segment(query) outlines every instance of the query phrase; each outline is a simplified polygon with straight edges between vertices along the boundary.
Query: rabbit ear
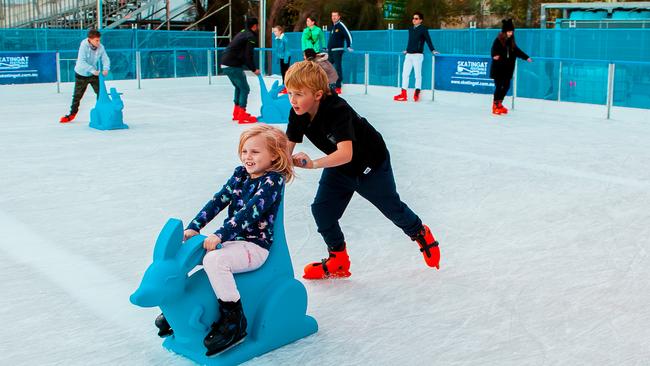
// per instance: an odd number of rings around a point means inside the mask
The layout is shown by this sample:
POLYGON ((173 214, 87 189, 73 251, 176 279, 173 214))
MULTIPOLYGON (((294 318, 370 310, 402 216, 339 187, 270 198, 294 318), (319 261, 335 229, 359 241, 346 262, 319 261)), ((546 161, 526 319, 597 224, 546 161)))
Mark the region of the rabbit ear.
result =
POLYGON ((153 255, 154 261, 167 259, 175 257, 181 245, 183 237, 183 228, 182 221, 177 219, 171 218, 173 219, 169 219, 161 231, 156 242, 153 255))
POLYGON ((189 272, 193 268, 197 265, 201 264, 203 258, 205 254, 205 250, 203 247, 203 242, 206 237, 202 235, 196 235, 185 242, 181 247, 178 253, 177 257, 177 261, 185 273, 189 272))

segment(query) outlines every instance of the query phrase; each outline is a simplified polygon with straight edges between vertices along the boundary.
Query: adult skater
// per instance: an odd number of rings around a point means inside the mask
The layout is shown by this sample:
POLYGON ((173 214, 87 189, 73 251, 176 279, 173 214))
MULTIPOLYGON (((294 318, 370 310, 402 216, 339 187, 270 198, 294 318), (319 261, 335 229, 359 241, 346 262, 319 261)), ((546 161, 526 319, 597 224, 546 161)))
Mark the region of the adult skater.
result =
POLYGON ((258 122, 256 117, 249 114, 246 110, 250 87, 246 79, 243 66, 245 66, 258 76, 260 73, 255 64, 253 55, 257 42, 257 36, 258 22, 257 18, 248 18, 246 21, 246 29, 243 30, 234 37, 226 49, 221 59, 221 66, 224 74, 227 75, 232 84, 235 88, 234 95, 234 101, 233 120, 237 120, 241 124, 258 122))
POLYGON ((347 51, 352 51, 352 36, 347 28, 341 20, 340 11, 331 11, 331 17, 333 25, 330 34, 327 47, 329 60, 334 66, 338 76, 338 79, 335 84, 335 90, 337 94, 341 94, 342 81, 343 77, 342 66, 342 57, 347 46, 347 51))
POLYGON ((323 31, 317 26, 317 22, 314 16, 311 15, 306 18, 306 23, 307 27, 303 31, 301 41, 302 51, 310 48, 315 50, 317 54, 320 53, 321 49, 325 47, 325 39, 323 31))
POLYGON ((434 54, 440 54, 435 49, 432 43, 427 27, 422 25, 423 19, 423 14, 419 12, 414 12, 412 19, 413 26, 408 29, 409 36, 406 50, 404 51, 405 56, 402 73, 402 86, 401 93, 393 97, 395 101, 407 101, 407 92, 411 70, 413 69, 415 74, 415 90, 413 98, 415 102, 419 101, 422 82, 422 68, 424 43, 426 42, 430 50, 434 54))
POLYGON ((508 109, 503 106, 502 102, 508 92, 513 74, 517 57, 532 62, 531 58, 521 50, 518 47, 515 41, 514 32, 515 28, 512 19, 504 19, 502 22, 502 29, 494 41, 491 50, 492 61, 490 69, 490 77, 494 79, 495 89, 493 98, 492 113, 499 115, 508 113, 508 109))
POLYGON ((71 122, 75 118, 79 108, 80 102, 89 84, 91 85, 97 97, 99 96, 99 67, 98 63, 101 58, 101 67, 103 76, 107 76, 110 69, 110 60, 100 40, 101 36, 99 31, 92 29, 88 31, 87 39, 81 41, 76 62, 74 69, 75 73, 75 84, 72 102, 69 114, 60 118, 60 123, 66 123, 71 122))

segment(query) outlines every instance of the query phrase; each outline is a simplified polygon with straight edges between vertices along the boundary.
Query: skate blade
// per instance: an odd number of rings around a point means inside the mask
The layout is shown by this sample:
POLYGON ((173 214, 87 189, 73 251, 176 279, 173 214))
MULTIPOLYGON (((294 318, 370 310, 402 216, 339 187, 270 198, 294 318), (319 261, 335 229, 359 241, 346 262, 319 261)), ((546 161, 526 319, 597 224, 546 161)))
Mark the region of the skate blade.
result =
POLYGON ((206 352, 206 356, 207 356, 210 358, 215 357, 225 352, 243 342, 246 338, 246 336, 245 336, 241 338, 241 339, 227 347, 222 350, 219 350, 219 351, 215 353, 211 353, 210 351, 206 352))

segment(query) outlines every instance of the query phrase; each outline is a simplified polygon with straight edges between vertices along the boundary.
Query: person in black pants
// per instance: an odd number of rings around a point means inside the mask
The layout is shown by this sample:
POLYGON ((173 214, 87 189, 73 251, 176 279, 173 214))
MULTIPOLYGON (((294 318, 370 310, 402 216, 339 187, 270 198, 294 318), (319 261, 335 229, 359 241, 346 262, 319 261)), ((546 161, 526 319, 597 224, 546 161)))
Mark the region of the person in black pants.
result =
POLYGON ((304 279, 342 278, 350 276, 350 262, 343 233, 339 225, 339 221, 354 193, 358 193, 376 207, 408 236, 419 245, 427 266, 439 268, 440 254, 438 244, 430 230, 412 210, 401 200, 396 188, 388 149, 381 135, 366 119, 362 117, 344 100, 330 91, 325 71, 313 61, 302 61, 292 65, 286 75, 286 84, 292 107, 286 132, 289 141, 288 150, 292 154, 297 143, 302 143, 305 136, 327 156, 312 160, 304 151, 292 155, 293 165, 307 169, 323 169, 315 199, 311 207, 316 224, 328 248, 329 257, 318 262, 307 264, 304 268, 304 279))
POLYGON ((74 120, 78 112, 81 100, 89 84, 91 85, 97 97, 99 96, 99 76, 100 72, 106 77, 110 69, 110 60, 101 42, 101 34, 98 30, 91 29, 88 33, 87 39, 81 41, 76 62, 74 69, 75 73, 75 84, 71 106, 70 113, 60 118, 60 123, 67 123, 74 120))
POLYGON ((333 24, 328 42, 328 58, 335 68, 338 75, 338 79, 335 84, 335 90, 337 94, 341 94, 342 80, 343 79, 342 62, 343 55, 346 46, 349 52, 353 51, 352 46, 352 37, 350 32, 340 19, 341 19, 339 11, 332 11, 331 16, 333 24))
MULTIPOLYGON (((289 48, 288 41, 285 36, 284 31, 284 27, 279 25, 273 26, 273 33, 275 37, 274 50, 275 55, 279 60, 282 79, 283 85, 285 75, 290 65, 290 52, 289 48)), ((280 92, 280 94, 286 94, 286 88, 283 88, 280 92)))
POLYGON ((494 79, 495 87, 492 109, 492 114, 507 114, 508 109, 503 106, 502 102, 506 95, 510 87, 510 83, 513 76, 517 56, 532 63, 531 58, 521 50, 517 46, 514 35, 514 26, 512 19, 504 20, 502 22, 502 30, 494 41, 491 50, 492 61, 490 69, 490 77, 494 79))

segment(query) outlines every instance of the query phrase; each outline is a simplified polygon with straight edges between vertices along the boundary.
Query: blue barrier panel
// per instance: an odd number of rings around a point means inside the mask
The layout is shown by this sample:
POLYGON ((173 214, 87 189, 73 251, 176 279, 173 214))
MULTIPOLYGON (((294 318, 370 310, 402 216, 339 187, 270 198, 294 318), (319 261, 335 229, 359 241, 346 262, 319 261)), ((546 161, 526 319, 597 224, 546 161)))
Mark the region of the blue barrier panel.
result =
POLYGON ((56 54, 52 52, 22 52, 18 53, 4 53, 0 54, 0 84, 14 84, 37 83, 48 83, 56 81, 56 54))

